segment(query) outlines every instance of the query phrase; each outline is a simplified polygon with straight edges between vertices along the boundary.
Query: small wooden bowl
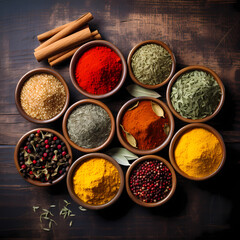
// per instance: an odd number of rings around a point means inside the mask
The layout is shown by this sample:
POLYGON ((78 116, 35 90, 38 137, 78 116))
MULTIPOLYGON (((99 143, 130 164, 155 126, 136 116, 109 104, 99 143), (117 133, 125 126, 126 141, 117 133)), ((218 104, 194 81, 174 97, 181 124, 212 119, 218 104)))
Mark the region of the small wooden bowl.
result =
POLYGON ((123 190, 124 184, 124 177, 123 172, 120 166, 114 159, 109 156, 105 154, 99 153, 91 153, 83 156, 76 160, 71 167, 68 173, 67 178, 67 185, 68 191, 72 199, 78 204, 84 207, 85 208, 93 210, 99 210, 108 207, 117 201, 117 200, 120 196, 123 190), (114 198, 111 199, 108 203, 100 205, 92 205, 87 203, 83 201, 75 194, 73 184, 73 178, 76 171, 82 163, 93 158, 102 158, 112 163, 117 169, 119 173, 120 177, 120 186, 118 191, 114 198))
MULTIPOLYGON (((14 153, 14 160, 16 167, 18 171, 21 176, 19 163, 18 161, 19 151, 23 144, 29 136, 30 134, 35 133, 39 130, 52 133, 55 135, 64 142, 67 148, 68 154, 70 155, 69 162, 70 166, 72 163, 72 151, 70 146, 64 137, 59 133, 58 132, 48 128, 37 128, 39 129, 34 129, 24 134, 20 139, 16 145, 14 153)), ((58 183, 64 179, 70 167, 69 165, 66 169, 66 172, 56 179, 51 183, 47 182, 42 182, 28 178, 24 178, 26 181, 34 185, 42 187, 46 187, 51 186, 58 183)))
POLYGON ((171 113, 171 112, 166 105, 166 104, 159 100, 155 98, 149 97, 140 97, 138 98, 134 98, 130 100, 123 105, 118 113, 116 121, 117 136, 122 146, 126 148, 137 155, 142 155, 153 154, 161 150, 168 145, 172 137, 174 132, 174 128, 175 124, 174 123, 174 119, 171 113), (144 100, 148 101, 152 101, 161 106, 167 115, 169 119, 169 122, 170 130, 168 135, 164 142, 159 146, 155 148, 148 150, 142 150, 135 148, 129 144, 125 138, 122 134, 122 130, 120 126, 123 117, 125 113, 130 107, 135 105, 138 101, 144 101, 144 100))
POLYGON ((194 65, 195 66, 190 66, 182 69, 175 74, 169 83, 166 92, 166 97, 168 106, 174 115, 179 119, 185 122, 190 123, 205 122, 211 119, 216 116, 221 109, 223 105, 225 98, 225 90, 224 86, 222 82, 216 73, 212 70, 206 67, 202 66, 198 66, 194 65), (219 103, 215 111, 211 115, 201 119, 190 119, 182 117, 174 108, 171 102, 171 97, 170 99, 171 91, 173 85, 181 75, 190 71, 193 71, 196 70, 204 71, 212 75, 219 85, 221 90, 221 98, 219 103))
POLYGON ((226 156, 226 150, 224 142, 222 137, 217 130, 216 130, 212 127, 206 124, 200 123, 191 123, 193 124, 189 124, 181 128, 174 136, 171 141, 169 149, 169 156, 171 163, 177 172, 184 177, 189 179, 192 180, 199 181, 208 179, 216 175, 220 170, 223 166, 225 162, 226 156), (215 135, 219 142, 220 142, 223 153, 222 159, 220 164, 216 171, 209 175, 205 177, 200 177, 202 178, 190 176, 181 170, 178 166, 175 160, 174 153, 176 147, 181 137, 188 131, 193 129, 195 128, 201 128, 205 129, 215 135))
POLYGON ((157 207, 167 202, 173 195, 175 191, 177 183, 177 180, 175 172, 173 168, 169 162, 163 158, 159 156, 153 155, 146 155, 133 162, 127 171, 125 180, 126 188, 128 194, 131 199, 136 203, 144 207, 157 207), (129 183, 129 179, 131 175, 132 172, 139 163, 148 160, 157 160, 164 163, 169 169, 171 171, 172 177, 172 187, 168 195, 163 199, 162 200, 155 203, 148 203, 144 202, 136 197, 132 192, 130 189, 129 183))
POLYGON ((82 152, 88 153, 95 152, 99 151, 105 148, 110 144, 113 139, 115 131, 115 121, 113 116, 109 108, 103 103, 97 100, 93 99, 84 99, 77 102, 71 106, 69 108, 66 112, 63 119, 62 126, 64 136, 70 144, 73 147, 78 150, 82 152), (108 139, 101 145, 95 148, 86 148, 79 146, 70 139, 67 128, 67 122, 71 112, 81 105, 89 104, 89 103, 97 105, 103 108, 108 114, 111 120, 111 130, 108 139))
POLYGON ((169 79, 170 80, 174 73, 176 68, 176 60, 174 55, 172 51, 164 42, 156 40, 149 40, 141 42, 134 47, 132 49, 129 53, 127 61, 128 66, 129 74, 131 78, 134 82, 142 87, 149 89, 155 89, 159 88, 168 83, 169 79), (135 52, 141 47, 148 44, 156 44, 161 46, 168 51, 171 56, 172 62, 172 68, 170 73, 167 79, 160 83, 155 85, 147 85, 140 82, 138 80, 134 75, 132 70, 131 63, 132 57, 135 52))
POLYGON ((116 46, 109 42, 104 40, 95 40, 84 44, 76 51, 71 60, 69 70, 71 80, 73 84, 78 91, 85 96, 89 98, 97 99, 101 99, 109 97, 115 94, 122 86, 123 85, 126 78, 127 72, 127 65, 124 57, 120 51, 116 46), (89 93, 81 88, 78 84, 78 83, 75 76, 75 71, 76 65, 82 54, 89 49, 98 46, 104 46, 109 48, 115 52, 121 59, 122 65, 122 74, 120 79, 116 87, 111 91, 107 93, 99 95, 89 93))
POLYGON ((70 97, 69 90, 67 84, 61 75, 55 71, 51 69, 47 68, 36 68, 26 73, 19 81, 16 87, 15 92, 15 102, 18 110, 23 117, 27 120, 34 123, 38 123, 43 124, 52 122, 58 119, 63 115, 66 110, 68 106, 70 97), (64 87, 66 95, 66 101, 64 106, 60 113, 50 119, 44 120, 35 119, 26 114, 21 105, 20 98, 21 91, 24 84, 30 77, 36 74, 40 74, 43 73, 50 74, 54 76, 61 82, 64 87))

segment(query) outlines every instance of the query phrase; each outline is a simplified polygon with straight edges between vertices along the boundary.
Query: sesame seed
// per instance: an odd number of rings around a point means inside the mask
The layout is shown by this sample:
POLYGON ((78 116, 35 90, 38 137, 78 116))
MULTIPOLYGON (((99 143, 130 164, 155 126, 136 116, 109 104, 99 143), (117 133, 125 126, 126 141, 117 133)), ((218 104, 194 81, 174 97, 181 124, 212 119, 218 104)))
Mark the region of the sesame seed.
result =
POLYGON ((26 81, 23 86, 21 90, 20 97, 20 102, 22 107, 26 114, 33 118, 41 120, 45 120, 50 119, 54 117, 61 112, 63 108, 66 101, 66 93, 63 84, 54 76, 50 74, 35 74, 26 81))

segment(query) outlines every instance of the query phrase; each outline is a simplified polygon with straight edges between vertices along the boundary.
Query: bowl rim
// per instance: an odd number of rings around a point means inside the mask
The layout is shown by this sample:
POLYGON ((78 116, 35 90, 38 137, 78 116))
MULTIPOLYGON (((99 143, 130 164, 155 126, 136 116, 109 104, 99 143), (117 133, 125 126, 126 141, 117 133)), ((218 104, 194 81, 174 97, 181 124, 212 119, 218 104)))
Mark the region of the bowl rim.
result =
POLYGON ((25 133, 18 141, 15 148, 14 153, 14 162, 18 172, 22 177, 23 179, 31 184, 41 187, 46 187, 54 185, 60 182, 60 181, 64 179, 67 174, 72 163, 72 159, 73 157, 71 148, 64 136, 62 135, 58 132, 52 129, 48 128, 44 128, 40 127, 40 128, 33 129, 25 133), (22 144, 28 137, 31 133, 34 133, 38 131, 36 130, 39 130, 52 133, 61 139, 65 144, 67 148, 68 152, 68 153, 70 156, 69 161, 68 161, 70 165, 66 168, 66 172, 56 179, 51 183, 47 182, 43 183, 39 181, 33 180, 29 178, 24 178, 20 172, 19 173, 20 167, 18 161, 18 156, 19 150, 22 144))
POLYGON ((79 92, 83 95, 89 98, 98 99, 103 99, 111 96, 120 90, 120 89, 124 83, 127 75, 127 65, 125 59, 123 55, 117 47, 112 43, 105 40, 94 40, 84 44, 80 47, 78 49, 74 54, 71 59, 71 61, 69 67, 69 72, 71 81, 78 92, 79 92), (109 92, 102 94, 98 95, 86 92, 80 87, 76 81, 75 75, 74 71, 77 63, 82 54, 89 49, 95 46, 100 46, 98 45, 107 47, 114 51, 120 58, 122 63, 122 72, 121 77, 119 80, 119 82, 115 88, 109 92))
POLYGON ((101 153, 90 153, 85 155, 84 155, 77 159, 71 166, 68 173, 67 178, 67 188, 70 195, 73 200, 78 204, 86 208, 87 209, 95 210, 99 210, 108 207, 117 201, 120 196, 122 193, 124 186, 124 175, 122 169, 115 159, 105 154, 101 153), (108 202, 104 204, 100 205, 92 205, 87 203, 83 201, 78 197, 76 195, 74 192, 72 179, 77 167, 81 165, 83 162, 87 161, 93 158, 102 158, 112 163, 117 169, 119 173, 120 177, 120 185, 117 194, 108 202))
POLYGON ((70 99, 70 95, 67 83, 64 79, 59 73, 52 69, 43 67, 39 67, 31 70, 24 74, 18 82, 15 89, 15 103, 18 110, 21 115, 27 120, 33 123, 39 123, 43 124, 52 122, 58 119, 63 115, 67 108, 69 104, 70 99), (43 73, 50 74, 54 76, 61 82, 64 87, 66 95, 66 100, 64 105, 62 109, 57 115, 52 118, 45 120, 35 119, 28 115, 27 114, 23 109, 20 102, 20 96, 22 88, 25 82, 31 77, 36 74, 40 74, 43 73))
POLYGON ((200 181, 208 179, 214 176, 220 171, 224 164, 226 160, 226 149, 225 144, 221 135, 217 130, 209 125, 202 123, 192 123, 186 125, 178 130, 173 137, 170 144, 169 151, 169 158, 172 165, 177 172, 184 177, 189 179, 191 180, 200 181), (196 128, 202 128, 210 132, 216 136, 221 145, 223 155, 222 158, 221 162, 216 171, 207 176, 203 177, 196 177, 190 176, 181 170, 178 166, 175 160, 174 153, 175 148, 181 136, 185 133, 196 128))
POLYGON ((205 122, 211 119, 217 115, 221 109, 225 100, 225 88, 221 80, 217 74, 212 70, 211 69, 204 66, 198 65, 194 65, 183 68, 179 71, 173 76, 168 85, 166 92, 166 98, 168 106, 173 114, 179 119, 185 122, 190 123, 198 123, 205 122), (174 108, 171 102, 170 96, 172 87, 173 85, 181 75, 188 72, 192 71, 194 70, 200 70, 208 73, 212 75, 217 82, 221 90, 221 98, 217 107, 214 112, 210 115, 204 118, 198 119, 190 119, 182 117, 174 108))
POLYGON ((124 147, 130 151, 138 155, 146 155, 153 154, 160 151, 168 145, 174 133, 175 124, 174 119, 171 112, 168 108, 166 104, 160 100, 152 97, 138 97, 129 100, 122 106, 117 115, 116 122, 116 127, 117 135, 118 139, 122 145, 124 147), (120 126, 121 121, 124 114, 130 106, 134 105, 137 101, 152 101, 156 103, 161 106, 169 118, 169 122, 170 130, 168 135, 165 141, 159 146, 155 148, 148 150, 142 150, 135 148, 128 143, 122 135, 121 131, 120 126))
POLYGON ((149 89, 156 89, 161 87, 169 82, 169 81, 172 77, 176 69, 176 60, 175 56, 169 46, 163 42, 159 40, 147 40, 139 43, 130 50, 127 60, 127 62, 129 74, 133 82, 137 84, 142 87, 149 89), (170 73, 167 79, 160 83, 155 85, 150 85, 144 84, 138 81, 136 77, 134 76, 131 65, 131 60, 134 53, 141 47, 148 44, 152 44, 150 43, 159 45, 161 46, 168 51, 171 56, 172 62, 172 68, 170 73))
POLYGON ((95 99, 82 99, 70 106, 65 113, 62 123, 62 126, 63 134, 66 139, 71 146, 76 149, 82 152, 87 153, 96 152, 105 148, 112 142, 115 132, 115 120, 111 111, 108 107, 107 105, 100 101, 95 99), (73 110, 74 110, 79 106, 85 104, 94 104, 99 106, 105 110, 108 114, 110 118, 111 122, 111 130, 109 135, 106 141, 101 145, 97 147, 93 148, 86 148, 79 146, 70 139, 67 128, 67 121, 69 117, 73 110))
POLYGON ((174 169, 170 163, 165 159, 162 157, 155 155, 146 155, 144 156, 143 156, 133 162, 128 169, 126 174, 125 181, 126 189, 129 196, 134 202, 142 206, 147 207, 156 207, 161 205, 167 202, 173 196, 176 189, 177 183, 177 178, 174 169), (131 191, 129 185, 129 178, 133 169, 141 162, 146 161, 148 160, 157 160, 162 162, 168 167, 172 174, 172 186, 171 190, 167 196, 163 199, 162 200, 155 203, 146 203, 139 199, 134 196, 131 191))

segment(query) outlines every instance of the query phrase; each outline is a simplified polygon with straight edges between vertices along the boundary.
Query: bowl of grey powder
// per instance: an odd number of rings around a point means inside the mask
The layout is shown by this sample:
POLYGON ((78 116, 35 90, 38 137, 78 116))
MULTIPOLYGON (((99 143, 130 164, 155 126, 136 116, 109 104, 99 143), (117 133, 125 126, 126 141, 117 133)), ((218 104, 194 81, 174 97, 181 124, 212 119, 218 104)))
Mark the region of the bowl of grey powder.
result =
POLYGON ((65 81, 61 75, 55 71, 51 69, 45 68, 38 68, 30 71, 25 74, 19 81, 16 87, 15 94, 15 102, 18 110, 23 117, 29 121, 35 123, 47 123, 55 121, 63 115, 67 108, 69 103, 69 90, 67 85, 65 81))
POLYGON ((66 112, 64 116, 62 125, 63 133, 65 137, 72 147, 78 150, 86 153, 95 152, 103 149, 109 145, 112 140, 114 136, 115 130, 115 121, 113 116, 109 108, 103 103, 97 100, 91 99, 83 99, 70 106, 66 112))
POLYGON ((205 122, 211 119, 216 116, 222 107, 224 102, 225 96, 225 89, 223 84, 221 80, 217 74, 212 70, 206 67, 202 66, 189 66, 177 72, 170 81, 168 85, 166 95, 167 103, 170 109, 175 116, 181 120, 188 123, 205 122))
POLYGON ((129 74, 132 80, 137 84, 145 88, 152 89, 156 89, 166 84, 171 78, 175 72, 176 64, 175 56, 169 47, 164 43, 160 41, 156 40, 148 40, 140 43, 135 46, 130 52, 128 56, 127 62, 128 66, 129 74))

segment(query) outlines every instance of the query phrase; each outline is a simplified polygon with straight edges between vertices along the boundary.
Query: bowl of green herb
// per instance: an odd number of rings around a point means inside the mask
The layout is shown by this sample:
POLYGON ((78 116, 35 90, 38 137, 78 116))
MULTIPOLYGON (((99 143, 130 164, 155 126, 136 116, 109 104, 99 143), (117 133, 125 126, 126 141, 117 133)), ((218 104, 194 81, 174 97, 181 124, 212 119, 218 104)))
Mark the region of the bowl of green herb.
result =
POLYGON ((82 152, 90 153, 95 152, 101 150, 109 145, 112 140, 114 136, 115 130, 115 121, 113 116, 109 108, 103 103, 97 100, 93 99, 84 99, 77 102, 70 107, 66 112, 64 116, 62 125, 63 133, 65 137, 72 147, 82 152))
POLYGON ((218 114, 222 107, 225 99, 225 89, 223 84, 221 80, 216 73, 212 70, 206 67, 202 66, 190 66, 181 70, 175 74, 169 83, 167 88, 166 95, 167 102, 170 109, 175 116, 181 120, 185 122, 191 123, 198 122, 205 122, 211 119, 218 114))
POLYGON ((151 89, 155 89, 160 87, 166 84, 171 78, 175 72, 176 64, 175 56, 169 47, 164 43, 160 41, 156 40, 148 40, 140 43, 135 46, 130 52, 128 56, 127 62, 128 66, 129 74, 132 80, 137 84, 145 88, 151 89))
POLYGON ((15 148, 14 155, 14 161, 17 169, 20 175, 28 182, 34 185, 39 186, 50 186, 59 182, 64 179, 72 162, 72 154, 71 147, 63 136, 59 133, 51 129, 47 128, 38 128, 30 131, 23 135, 18 142, 15 148))

